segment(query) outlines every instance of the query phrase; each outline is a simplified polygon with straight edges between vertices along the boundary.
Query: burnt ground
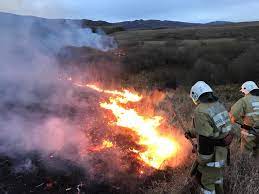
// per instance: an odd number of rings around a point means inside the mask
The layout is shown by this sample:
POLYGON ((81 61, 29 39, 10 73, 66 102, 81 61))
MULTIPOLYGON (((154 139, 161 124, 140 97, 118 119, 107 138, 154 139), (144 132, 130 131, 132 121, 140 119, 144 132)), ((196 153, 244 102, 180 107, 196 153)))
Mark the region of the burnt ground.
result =
MULTIPOLYGON (((61 119, 69 119, 71 123, 81 123, 75 126, 86 133, 85 137, 91 140, 89 145, 98 145, 103 138, 109 137, 120 149, 119 151, 110 149, 99 151, 101 152, 91 152, 82 160, 78 160, 78 147, 69 144, 65 144, 60 153, 56 152, 42 152, 42 150, 32 149, 26 150, 18 146, 24 145, 19 142, 14 141, 4 139, 4 137, 21 136, 25 134, 29 135, 31 129, 22 129, 25 131, 13 130, 8 122, 0 124, 1 130, 9 126, 11 130, 8 136, 1 136, 0 145, 0 193, 11 194, 26 194, 30 193, 49 194, 75 194, 99 194, 144 193, 155 182, 172 180, 173 170, 159 171, 146 167, 137 160, 135 155, 129 150, 129 146, 136 149, 140 149, 131 139, 131 134, 113 133, 107 126, 105 118, 97 119, 103 116, 102 112, 98 112, 96 108, 99 104, 98 97, 94 94, 89 95, 89 92, 75 91, 72 103, 47 104, 41 103, 31 103, 27 104, 17 101, 5 101, 1 103, 0 110, 0 114, 2 121, 7 120, 18 115, 24 119, 23 121, 17 120, 18 124, 14 126, 19 128, 23 125, 25 121, 33 124, 42 125, 41 120, 51 116, 57 117, 61 119), (139 174, 139 169, 145 169, 145 175, 139 174), (93 126, 90 121, 95 123, 93 126), (117 157, 120 159, 118 164, 117 157)), ((120 131, 125 129, 116 129, 120 131)))
POLYGON ((20 156, 19 159, 20 160, 4 156, 1 156, 0 161, 0 193, 17 194, 37 193, 42 194, 61 194, 65 193, 70 194, 80 193, 91 194, 107 194, 112 193, 116 194, 129 193, 143 193, 156 182, 163 181, 171 182, 174 176, 174 171, 169 169, 165 171, 156 171, 149 176, 137 176, 132 173, 117 174, 118 177, 110 180, 104 179, 105 173, 98 175, 100 179, 93 179, 91 175, 83 168, 77 165, 73 162, 54 157, 47 159, 42 157, 36 153, 32 153, 24 157, 20 156), (57 168, 58 165, 61 168, 57 168))
POLYGON ((47 168, 46 165, 42 162, 40 157, 36 154, 32 154, 29 156, 19 157, 19 161, 16 159, 12 159, 8 157, 1 156, 1 165, 0 169, 1 177, 0 183, 1 187, 1 193, 9 193, 13 194, 24 193, 74 193, 79 189, 83 189, 83 185, 79 185, 84 175, 83 171, 68 161, 62 161, 54 158, 55 162, 62 163, 63 167, 66 167, 67 169, 71 169, 71 171, 52 169, 54 168, 47 168), (17 169, 16 163, 21 163, 21 161, 26 163, 20 167, 24 169, 17 169))

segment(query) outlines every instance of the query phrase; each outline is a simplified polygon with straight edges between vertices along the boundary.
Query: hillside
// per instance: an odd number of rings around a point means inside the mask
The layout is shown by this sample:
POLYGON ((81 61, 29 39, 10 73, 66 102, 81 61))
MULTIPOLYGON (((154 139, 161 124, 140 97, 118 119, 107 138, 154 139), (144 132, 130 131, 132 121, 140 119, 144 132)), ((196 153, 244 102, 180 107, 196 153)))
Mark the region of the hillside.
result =
POLYGON ((259 47, 259 22, 248 22, 244 23, 238 23, 219 25, 213 25, 177 28, 148 30, 134 30, 117 32, 112 34, 118 42, 120 48, 125 50, 126 55, 123 60, 125 69, 129 74, 127 82, 140 86, 135 80, 139 80, 145 86, 154 87, 160 87, 170 80, 174 80, 179 84, 189 85, 198 80, 204 80, 214 84, 240 83, 251 79, 258 80, 259 70, 259 56, 257 51, 259 47))
MULTIPOLYGON (((167 141, 166 134, 176 140, 184 138, 180 121, 189 130, 192 126, 194 105, 189 96, 190 85, 199 80, 204 80, 212 86, 216 95, 225 103, 228 110, 241 96, 239 90, 241 82, 248 80, 259 81, 259 22, 238 23, 216 22, 204 25, 153 20, 147 21, 121 22, 122 27, 105 21, 51 19, 0 13, 0 121, 1 125, 0 168, 0 193, 74 193, 118 193, 144 193, 196 193, 198 186, 188 180, 192 162, 195 161, 195 154, 176 147, 175 161, 181 161, 181 154, 187 155, 181 166, 156 169, 146 167, 145 160, 140 160, 141 155, 151 148, 160 155, 161 146, 154 150, 154 146, 167 141), (140 125, 152 132, 145 136, 140 125), (143 139, 151 145, 142 145, 139 141, 143 139), (111 34, 107 37, 100 28, 111 34), (124 115, 122 121, 118 123, 120 115, 124 115), (87 85, 96 82, 96 87, 87 85), (153 141, 154 137, 163 141, 153 141), (165 94, 169 88, 170 96, 165 94), (98 89, 99 83, 103 89, 98 89)), ((232 194, 241 193, 258 193, 259 172, 255 162, 240 155, 238 142, 234 141, 231 147, 231 165, 226 168, 224 184, 226 193, 232 194)), ((161 167, 169 165, 169 159, 162 159, 161 167)), ((157 157, 144 154, 150 162, 157 157)), ((175 145, 165 143, 166 148, 175 145)))
POLYGON ((218 39, 229 39, 250 40, 252 41, 258 39, 259 35, 259 22, 253 22, 249 23, 240 23, 229 25, 231 24, 220 26, 208 26, 186 27, 174 29, 168 29, 146 30, 137 30, 118 32, 113 34, 117 40, 122 46, 128 43, 130 44, 142 42, 155 41, 161 42, 162 41, 167 42, 165 41, 182 40, 195 40, 218 39))
POLYGON ((179 84, 188 85, 198 80, 202 79, 214 84, 239 83, 248 79, 258 80, 259 70, 259 58, 258 54, 259 42, 259 22, 247 22, 239 23, 217 22, 204 25, 196 24, 182 23, 154 20, 146 21, 142 20, 131 22, 122 22, 121 25, 129 25, 133 28, 138 25, 138 28, 151 28, 155 22, 154 28, 160 26, 160 29, 144 30, 127 30, 114 24, 102 21, 80 20, 52 20, 27 16, 19 16, 11 14, 0 13, 0 23, 3 33, 5 28, 13 30, 7 31, 9 37, 13 37, 13 42, 19 42, 22 29, 26 29, 25 24, 31 27, 28 33, 34 35, 30 37, 29 45, 32 50, 36 47, 48 51, 52 48, 52 54, 54 49, 61 42, 63 46, 72 46, 66 51, 62 50, 61 57, 62 66, 76 66, 81 71, 85 71, 90 66, 96 75, 99 74, 98 79, 104 79, 106 72, 113 72, 109 79, 114 79, 126 85, 133 85, 139 87, 160 87, 170 80, 179 84), (72 29, 76 28, 80 30, 83 27, 93 27, 93 31, 98 33, 93 33, 89 31, 85 34, 87 38, 80 37, 77 33, 71 35, 75 38, 70 39, 69 44, 65 44, 66 38, 54 38, 60 33, 60 29, 72 29), (113 47, 113 43, 112 38, 106 37, 104 40, 101 32, 99 37, 99 27, 110 32, 110 36, 114 37, 118 44, 119 48, 113 52, 97 52, 86 48, 78 49, 75 47, 80 47, 84 46, 106 50, 113 47), (175 25, 179 27, 162 28, 161 24, 175 25), (100 40, 102 44, 93 44, 93 40, 100 40), (102 70, 101 77, 99 72, 102 70))
POLYGON ((127 21, 115 23, 113 25, 121 26, 122 27, 127 30, 145 29, 151 29, 168 28, 175 28, 184 27, 197 26, 202 24, 194 23, 189 23, 183 22, 173 21, 149 20, 136 20, 134 21, 127 21))

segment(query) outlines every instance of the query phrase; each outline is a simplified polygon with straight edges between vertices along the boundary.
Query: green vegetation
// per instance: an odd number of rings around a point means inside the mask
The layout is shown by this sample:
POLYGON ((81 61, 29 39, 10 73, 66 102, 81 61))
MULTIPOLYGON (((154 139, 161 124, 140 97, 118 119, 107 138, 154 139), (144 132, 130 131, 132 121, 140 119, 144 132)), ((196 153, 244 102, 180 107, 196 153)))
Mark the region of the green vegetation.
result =
POLYGON ((114 33, 115 39, 119 42, 119 47, 123 49, 126 55, 122 59, 122 69, 128 74, 126 79, 129 84, 139 86, 139 81, 135 82, 139 77, 146 85, 151 87, 156 86, 160 86, 169 80, 175 80, 178 84, 185 85, 189 85, 198 80, 204 80, 214 84, 240 83, 246 80, 259 80, 259 56, 258 52, 259 44, 259 23, 245 23, 239 24, 222 26, 202 27, 196 27, 169 29, 147 30, 126 31, 114 33))

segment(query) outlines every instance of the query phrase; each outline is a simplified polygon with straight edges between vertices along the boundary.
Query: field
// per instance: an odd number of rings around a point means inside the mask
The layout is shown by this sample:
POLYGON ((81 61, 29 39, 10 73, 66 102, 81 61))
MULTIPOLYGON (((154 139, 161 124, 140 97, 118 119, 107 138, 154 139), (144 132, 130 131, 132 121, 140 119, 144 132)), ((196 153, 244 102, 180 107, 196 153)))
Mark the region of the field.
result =
MULTIPOLYGON (((168 83, 175 88, 173 101, 171 102, 176 110, 181 116, 185 124, 186 128, 192 127, 192 112, 195 107, 188 95, 191 84, 199 80, 204 80, 211 84, 215 90, 216 95, 224 102, 228 110, 242 96, 239 91, 242 81, 251 80, 259 81, 259 57, 258 53, 259 37, 259 23, 247 23, 233 25, 206 27, 194 27, 171 29, 141 30, 122 31, 111 34, 118 43, 118 49, 110 53, 102 53, 94 62, 105 68, 113 67, 113 78, 103 76, 102 79, 111 81, 125 87, 134 88, 139 91, 167 90, 168 83), (98 61, 107 57, 113 56, 109 63, 104 65, 98 61), (112 65, 113 61, 116 66, 112 65)), ((241 155, 239 149, 238 136, 231 148, 233 154, 231 157, 232 161, 230 166, 226 168, 225 178, 226 176, 225 185, 226 193, 256 193, 258 189, 257 186, 259 180, 258 169, 253 161, 248 158, 241 155)), ((148 184, 146 184, 147 188, 140 188, 145 193, 195 193, 196 185, 189 182, 188 175, 190 169, 191 163, 187 163, 181 168, 173 171, 171 177, 165 171, 162 179, 154 179, 148 184)), ((194 160, 195 156, 191 154, 191 158, 194 160)), ((178 123, 172 119, 172 123, 178 123)), ((170 110, 167 111, 170 116, 170 110)))
POLYGON ((146 80, 147 77, 149 86, 163 85, 166 79, 172 79, 180 85, 190 85, 197 80, 204 80, 216 85, 223 84, 240 83, 249 79, 258 81, 259 69, 258 63, 259 59, 258 53, 259 25, 256 23, 248 23, 222 26, 202 27, 191 27, 171 29, 143 30, 127 31, 117 32, 113 34, 119 45, 119 48, 123 49, 126 57, 122 57, 123 67, 128 74, 128 80, 139 80, 134 77, 146 80))
MULTIPOLYGON (((225 174, 225 182, 224 186, 225 188, 225 192, 230 194, 239 193, 248 193, 250 194, 258 192, 259 171, 257 162, 248 157, 241 154, 240 151, 239 136, 237 132, 237 136, 231 146, 231 162, 230 166, 226 167, 225 174)), ((191 159, 193 162, 195 159, 195 155, 190 153, 190 161, 185 164, 183 168, 181 168, 172 175, 172 180, 162 180, 154 181, 152 185, 146 192, 147 193, 157 194, 158 193, 189 193, 198 193, 197 186, 192 179, 188 178, 191 165, 191 159)), ((192 128, 192 113, 195 107, 192 102, 188 95, 189 88, 178 88, 174 93, 171 103, 172 105, 183 120, 186 128, 192 128)), ((239 85, 229 85, 227 86, 215 86, 215 93, 226 106, 229 110, 233 103, 241 97, 239 90, 239 85)), ((177 120, 173 120, 172 123, 177 124, 177 120)))
MULTIPOLYGON (((154 194, 171 193, 197 193, 197 185, 189 179, 189 174, 192 163, 195 159, 195 154, 189 153, 189 159, 178 168, 168 168, 164 170, 155 171, 149 176, 137 178, 132 174, 116 171, 117 168, 116 163, 110 162, 115 160, 112 150, 104 150, 99 156, 99 153, 91 153, 79 164, 88 164, 87 168, 85 169, 78 166, 78 161, 71 160, 70 156, 76 156, 76 150, 73 143, 70 151, 68 147, 50 154, 41 156, 37 152, 17 158, 17 154, 14 158, 1 155, 0 160, 0 172, 3 179, 0 179, 1 191, 11 193, 16 193, 20 190, 32 193, 68 193, 75 194, 79 188, 80 193, 140 193, 154 194), (65 161, 62 157, 64 153, 68 154, 69 158, 65 161), (107 178, 115 173, 115 177, 107 178)), ((25 107, 12 104, 3 105, 1 108, 3 114, 8 111, 9 114, 16 114, 21 112, 25 115, 31 115, 35 114, 46 115, 59 115, 63 118, 69 118, 69 123, 71 124, 79 121, 87 135, 87 139, 91 138, 95 141, 107 135, 107 131, 103 126, 105 122, 100 119, 96 120, 93 127, 89 122, 100 114, 93 107, 98 106, 98 96, 77 88, 73 95, 77 100, 71 104, 65 104, 60 107, 56 107, 43 104, 36 104, 25 107), (82 117, 87 119, 82 124, 82 117), (82 102, 91 102, 91 107, 86 103, 82 102), (98 128, 102 128, 102 132, 99 131, 98 128)), ((233 142, 231 149, 231 165, 226 168, 225 178, 225 185, 226 193, 257 193, 259 177, 258 168, 255 161, 240 155, 238 142, 233 142)), ((171 127, 175 126, 180 128, 179 122, 172 111, 171 107, 178 113, 184 124, 187 129, 192 127, 192 114, 195 107, 188 95, 189 91, 189 87, 179 87, 175 90, 171 91, 171 98, 166 98, 158 104, 156 111, 164 114, 168 120, 171 127)), ((230 85, 226 86, 215 86, 215 93, 226 105, 228 109, 240 96, 238 89, 240 85, 230 85)), ((142 93, 155 92, 147 89, 142 89, 142 93)), ((56 135, 47 140, 52 144, 51 141, 55 140, 56 135)), ((77 135, 75 130, 68 140, 77 135)), ((67 90, 67 86, 63 89, 67 90)), ((117 141, 118 146, 120 141, 117 141)), ((74 140, 78 143, 77 139, 74 140)))
MULTIPOLYGON (((197 193, 197 186, 188 176, 195 154, 190 153, 190 146, 185 139, 175 112, 179 115, 186 129, 192 128, 193 111, 195 106, 189 96, 189 91, 192 84, 199 80, 205 80, 215 89, 215 93, 228 109, 242 96, 239 91, 242 82, 248 80, 259 81, 259 22, 218 25, 207 25, 188 27, 161 28, 141 30, 130 30, 101 21, 96 23, 85 19, 83 25, 81 21, 51 20, 32 17, 15 16, 11 14, 0 14, 1 34, 0 39, 4 42, 1 54, 0 91, 0 193, 54 193, 89 194, 154 193, 197 193), (172 160, 184 162, 178 167, 167 165, 165 169, 159 169, 152 164, 153 157, 142 158, 150 147, 162 148, 156 144, 161 145, 161 133, 172 141, 172 136, 181 142, 184 151, 175 157, 169 154, 169 158, 160 160, 159 167, 172 160), (139 95, 130 101, 125 88, 142 95, 143 99, 139 95), (163 116, 164 122, 156 128, 157 119, 156 115, 163 116), (99 85, 108 90, 89 88, 89 83, 99 85), (127 115, 120 126, 117 121, 120 115, 127 115), (152 120, 155 124, 148 128, 140 127, 152 120), (144 144, 140 141, 144 139, 160 139, 144 144), (109 36, 105 36, 98 26, 102 26, 109 36), (81 30, 89 26, 94 25, 93 29, 81 30), (112 107, 119 111, 116 116, 112 107), (119 114, 123 111, 131 115, 119 114), (152 133, 154 129, 160 132, 152 133), (181 160, 182 155, 187 159, 181 160)), ((258 193, 259 174, 256 162, 239 152, 238 134, 231 148, 231 165, 225 169, 225 185, 226 193, 258 193)), ((189 26, 193 24, 183 24, 189 26)))
MULTIPOLYGON (((259 27, 258 23, 243 24, 209 27, 193 27, 174 29, 140 30, 117 32, 113 34, 118 42, 120 48, 124 50, 126 57, 122 59, 123 65, 127 72, 123 82, 127 86, 134 86, 140 89, 166 89, 168 82, 173 84, 176 88, 172 104, 181 115, 187 128, 191 127, 192 112, 195 107, 192 104, 191 100, 188 96, 190 85, 199 80, 204 80, 213 85, 216 94, 229 110, 232 105, 242 96, 239 91, 240 85, 244 80, 252 80, 259 81, 259 55, 257 54, 259 39, 259 27)), ((259 181, 258 168, 255 161, 241 155, 237 136, 231 148, 231 165, 226 168, 225 178, 225 185, 226 193, 257 193, 258 189, 257 185, 259 181)), ((181 169, 179 174, 175 174, 171 181, 166 180, 154 181, 146 193, 195 193, 195 184, 188 182, 188 172, 190 169, 190 164, 186 164, 185 170, 181 169)))
MULTIPOLYGON (((195 107, 189 97, 189 92, 190 86, 198 80, 202 80, 206 81, 213 86, 216 94, 229 110, 232 105, 242 96, 239 91, 242 81, 251 80, 259 81, 259 57, 258 53, 259 43, 259 23, 246 23, 222 26, 202 27, 191 27, 171 29, 141 30, 120 31, 111 34, 118 43, 118 49, 104 53, 89 50, 84 48, 78 50, 71 48, 75 51, 74 56, 81 56, 78 58, 72 56, 69 60, 62 61, 64 65, 71 63, 75 60, 79 69, 83 68, 85 72, 91 70, 96 79, 108 87, 114 86, 133 88, 140 92, 159 90, 165 91, 168 90, 168 85, 173 88, 173 100, 166 103, 171 103, 182 119, 187 129, 192 127, 192 113, 195 107)), ((230 166, 226 168, 225 178, 226 176, 225 185, 226 193, 254 193, 258 192, 257 185, 259 181, 258 170, 254 162, 248 158, 241 155, 239 150, 238 135, 231 148, 232 153, 231 157, 232 161, 230 166)), ((161 172, 161 175, 155 177, 140 187, 140 192, 149 193, 196 193, 197 185, 193 184, 188 178, 188 174, 191 166, 191 160, 180 168, 161 172)), ((171 114, 169 107, 160 107, 164 111, 169 115, 171 114)), ((172 115, 172 119, 171 123, 177 126, 177 122, 172 115)), ((195 156, 191 154, 190 157, 194 160, 195 156)))
POLYGON ((249 41, 254 41, 258 40, 259 30, 258 31, 259 24, 258 22, 250 23, 231 24, 223 26, 214 26, 192 27, 188 27, 168 29, 143 30, 136 30, 116 32, 111 35, 114 35, 120 46, 124 46, 130 44, 143 42, 148 41, 157 41, 190 40, 195 40, 218 39, 225 39, 223 38, 231 39, 235 39, 249 41))

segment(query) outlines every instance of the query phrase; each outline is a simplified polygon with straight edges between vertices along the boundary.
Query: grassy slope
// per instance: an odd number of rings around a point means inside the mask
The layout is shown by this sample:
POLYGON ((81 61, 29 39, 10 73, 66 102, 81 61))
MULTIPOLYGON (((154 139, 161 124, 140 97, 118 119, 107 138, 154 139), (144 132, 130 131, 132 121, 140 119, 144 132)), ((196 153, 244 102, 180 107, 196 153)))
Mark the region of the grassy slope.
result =
POLYGON ((182 84, 191 84, 199 79, 202 79, 214 84, 240 83, 247 79, 251 79, 258 80, 259 66, 259 57, 256 51, 259 43, 259 22, 252 22, 250 23, 243 23, 219 26, 188 27, 171 29, 141 30, 127 31, 117 32, 113 34, 118 43, 120 48, 125 50, 126 56, 123 60, 126 70, 129 74, 126 81, 133 85, 140 85, 133 83, 140 78, 145 85, 153 86, 157 84, 163 84, 164 77, 173 77, 182 84), (187 73, 191 76, 186 77, 187 73))
MULTIPOLYGON (((249 47, 254 45, 258 42, 259 36, 259 23, 244 23, 240 25, 229 25, 218 27, 201 27, 191 28, 171 29, 149 30, 143 30, 119 32, 114 34, 115 38, 119 42, 119 46, 127 51, 134 50, 136 53, 138 48, 147 48, 151 47, 160 49, 163 48, 169 49, 173 47, 177 44, 177 48, 181 47, 203 45, 209 45, 213 47, 215 45, 239 45, 246 43, 249 47), (171 42, 172 46, 167 47, 171 42)), ((231 148, 233 154, 231 155, 232 162, 230 166, 226 168, 225 177, 225 187, 226 193, 254 193, 258 192, 258 186, 259 180, 258 171, 258 167, 256 167, 255 162, 247 157, 241 156, 238 143, 234 142, 231 148)), ((183 168, 175 170, 170 181, 166 180, 154 180, 149 188, 145 192, 150 194, 163 193, 196 193, 197 185, 189 183, 186 177, 190 169, 190 163, 187 163, 183 168)), ((126 81, 126 84, 138 86, 140 88, 144 89, 151 88, 154 83, 166 81, 164 75, 164 71, 174 72, 177 68, 163 67, 158 65, 147 70, 142 70, 132 74, 129 77, 126 81)), ((183 119, 186 127, 191 127, 191 118, 194 107, 188 95, 189 90, 189 86, 176 89, 173 103, 175 108, 183 119)), ((227 85, 220 85, 214 86, 215 92, 226 105, 228 110, 241 96, 239 89, 241 84, 229 84, 227 85)), ((186 75, 186 71, 184 71, 182 75, 186 75)), ((193 155, 189 156, 194 160, 193 155)))
MULTIPOLYGON (((157 49, 166 49, 183 48, 187 46, 208 45, 212 46, 216 45, 231 45, 235 46, 245 42, 251 45, 255 44, 259 36, 259 24, 246 24, 233 26, 215 27, 184 28, 178 29, 143 30, 118 32, 113 34, 119 43, 119 48, 118 52, 123 56, 118 58, 124 60, 124 54, 127 56, 135 57, 139 49, 147 49, 151 47, 157 49)), ((237 144, 233 144, 232 149, 233 154, 232 159, 233 163, 226 170, 226 193, 252 193, 256 192, 258 181, 258 169, 254 167, 254 163, 252 161, 240 156, 239 148, 237 144)), ((166 172, 162 172, 162 178, 151 180, 151 183, 144 185, 143 193, 195 193, 197 186, 189 183, 187 178, 190 168, 191 160, 194 160, 195 155, 190 155, 190 160, 181 168, 166 172), (167 173, 172 175, 169 179, 167 173)), ((135 86, 141 90, 149 90, 155 84, 167 81, 162 72, 175 72, 175 67, 162 66, 158 63, 156 66, 152 66, 150 69, 146 69, 132 73, 122 82, 127 86, 135 86)), ((182 86, 175 91, 173 102, 174 107, 181 117, 187 128, 192 127, 192 114, 194 106, 188 95, 189 91, 189 86, 182 86)), ((241 97, 239 91, 240 84, 230 84, 228 85, 214 86, 216 93, 229 109, 234 102, 241 97)), ((91 52, 81 50, 85 52, 95 66, 100 63, 95 61, 96 57, 96 53, 90 55, 91 52)), ((105 58, 102 63, 113 56, 107 53, 109 55, 105 57, 98 53, 98 60, 105 58)), ((85 59, 81 56, 76 63, 84 65, 85 59)), ((180 77, 187 74, 185 70, 180 74, 176 74, 180 77)), ((151 57, 152 53, 147 53, 146 57, 151 57)), ((113 65, 116 59, 110 59, 107 61, 113 61, 113 65)), ((172 114, 164 107, 168 115, 172 114)), ((177 121, 173 120, 171 123, 177 124, 177 121)), ((168 56, 172 52, 169 49, 168 56)), ((161 59, 159 55, 158 61, 161 59)))
POLYGON ((128 43, 131 43, 135 41, 158 41, 181 40, 193 40, 220 39, 224 38, 229 39, 248 39, 255 40, 259 35, 259 22, 252 23, 242 23, 233 25, 217 26, 194 27, 190 27, 171 29, 144 30, 140 30, 128 31, 117 32, 113 34, 119 43, 119 45, 123 46, 128 43))

